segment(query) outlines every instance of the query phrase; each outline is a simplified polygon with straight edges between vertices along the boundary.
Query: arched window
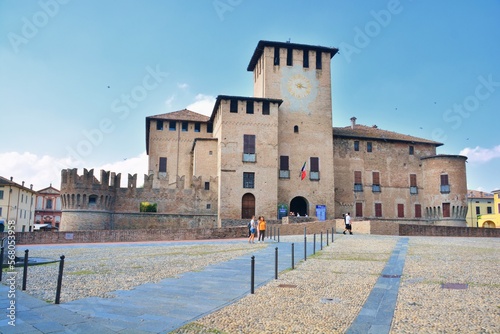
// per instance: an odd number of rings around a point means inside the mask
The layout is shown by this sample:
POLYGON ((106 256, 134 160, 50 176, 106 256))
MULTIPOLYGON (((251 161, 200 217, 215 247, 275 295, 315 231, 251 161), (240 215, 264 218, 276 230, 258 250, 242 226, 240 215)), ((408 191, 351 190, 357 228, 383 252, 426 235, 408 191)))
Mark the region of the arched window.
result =
POLYGON ((296 124, 294 127, 294 133, 299 133, 299 128, 296 124))

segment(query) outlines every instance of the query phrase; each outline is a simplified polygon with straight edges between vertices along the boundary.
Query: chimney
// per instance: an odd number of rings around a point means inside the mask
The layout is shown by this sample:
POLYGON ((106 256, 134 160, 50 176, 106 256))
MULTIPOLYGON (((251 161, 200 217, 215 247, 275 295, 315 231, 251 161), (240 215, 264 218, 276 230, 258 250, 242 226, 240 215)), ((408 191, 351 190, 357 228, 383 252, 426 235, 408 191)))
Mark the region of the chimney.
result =
POLYGON ((11 181, 13 181, 13 177, 11 175, 10 180, 11 181))
POLYGON ((352 117, 350 118, 351 122, 351 127, 353 130, 356 124, 356 119, 358 118, 354 117, 352 117))
POLYGON ((24 187, 25 181, 22 181, 22 187, 24 187))

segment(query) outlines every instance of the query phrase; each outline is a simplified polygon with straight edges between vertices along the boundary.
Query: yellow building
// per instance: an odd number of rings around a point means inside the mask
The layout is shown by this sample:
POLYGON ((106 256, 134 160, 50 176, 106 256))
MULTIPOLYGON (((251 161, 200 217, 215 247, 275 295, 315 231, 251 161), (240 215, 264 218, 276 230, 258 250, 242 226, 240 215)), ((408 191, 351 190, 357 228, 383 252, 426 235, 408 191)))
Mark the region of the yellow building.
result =
POLYGON ((492 212, 487 214, 481 214, 477 216, 477 221, 478 227, 491 228, 500 228, 500 190, 496 190, 492 192, 494 194, 493 201, 493 205, 492 212))
POLYGON ((17 232, 25 232, 33 230, 34 220, 36 193, 32 188, 32 185, 28 188, 24 186, 24 181, 20 184, 13 182, 12 177, 10 180, 0 176, 0 221, 5 225, 5 231, 7 231, 9 222, 14 222, 15 230, 17 232))
POLYGON ((470 227, 479 227, 478 221, 477 217, 484 214, 489 214, 493 213, 493 205, 494 197, 492 193, 474 190, 467 190, 467 199, 468 209, 466 218, 467 226, 470 227))

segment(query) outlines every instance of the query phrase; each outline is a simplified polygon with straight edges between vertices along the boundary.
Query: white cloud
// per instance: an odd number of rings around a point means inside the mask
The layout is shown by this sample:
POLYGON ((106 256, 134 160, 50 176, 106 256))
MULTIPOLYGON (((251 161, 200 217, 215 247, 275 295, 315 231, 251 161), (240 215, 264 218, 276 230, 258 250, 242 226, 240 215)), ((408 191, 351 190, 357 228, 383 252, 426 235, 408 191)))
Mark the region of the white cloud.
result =
POLYGON ((187 106, 186 109, 188 109, 199 113, 207 116, 211 116, 216 99, 212 96, 200 94, 198 94, 195 98, 196 101, 187 106))
POLYGON ((183 90, 187 89, 189 86, 187 83, 179 83, 178 82, 177 87, 183 90))
MULTIPOLYGON (((80 166, 78 162, 70 158, 58 158, 46 155, 41 156, 28 152, 21 153, 17 152, 8 152, 6 153, 0 153, 0 161, 2 161, 0 168, 0 176, 10 179, 12 176, 14 182, 21 184, 24 180, 26 188, 33 184, 33 189, 37 191, 50 186, 60 189, 61 175, 61 170, 68 168, 79 168, 78 174, 82 174, 84 166, 80 166)), ((148 158, 145 151, 138 156, 121 161, 104 164, 100 166, 94 167, 94 175, 99 178, 101 169, 122 174, 121 181, 121 187, 127 186, 128 174, 137 174, 137 187, 143 186, 144 175, 148 173, 148 158)))
POLYGON ((167 109, 171 109, 172 107, 172 103, 175 99, 175 95, 170 96, 165 102, 165 106, 166 104, 167 109))
MULTIPOLYGON (((137 187, 141 187, 144 183, 144 175, 148 173, 148 157, 145 151, 139 155, 135 157, 126 159, 119 161, 105 164, 96 169, 100 173, 101 169, 106 171, 115 172, 116 174, 121 173, 121 186, 124 187, 127 185, 128 178, 128 174, 132 175, 137 174, 137 187)), ((96 175, 95 171, 93 175, 96 175)))
POLYGON ((482 148, 478 146, 474 148, 465 148, 458 154, 463 155, 468 157, 468 161, 472 163, 485 163, 489 161, 500 157, 500 144, 492 148, 482 148))

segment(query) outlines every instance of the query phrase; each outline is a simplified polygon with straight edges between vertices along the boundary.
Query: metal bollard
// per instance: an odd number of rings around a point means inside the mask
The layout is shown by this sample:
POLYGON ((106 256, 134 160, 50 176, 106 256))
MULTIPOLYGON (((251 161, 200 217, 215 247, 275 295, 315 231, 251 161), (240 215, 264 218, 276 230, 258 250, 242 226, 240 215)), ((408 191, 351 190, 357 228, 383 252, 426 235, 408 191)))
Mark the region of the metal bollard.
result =
POLYGON ((320 237, 320 249, 323 250, 323 232, 321 232, 320 237))
POLYGON ((275 250, 275 278, 277 281, 278 277, 278 247, 276 247, 275 250))
POLYGON ((255 256, 252 256, 251 259, 251 294, 254 294, 254 286, 255 268, 255 256))
POLYGON ((329 246, 329 231, 327 228, 326 233, 326 242, 327 244, 325 245, 329 246))
POLYGON ((291 263, 292 261, 291 265, 292 271, 294 268, 294 243, 292 243, 291 246, 291 263))
POLYGON ((317 253, 316 252, 316 234, 313 234, 313 254, 317 253))
POLYGON ((278 228, 278 244, 280 241, 280 228, 278 228))
POLYGON ((23 272, 22 291, 26 290, 27 275, 28 267, 28 255, 29 251, 27 248, 25 251, 24 261, 23 272))
POLYGON ((331 240, 332 243, 334 243, 334 237, 335 227, 332 227, 331 240))
POLYGON ((63 254, 60 258, 59 272, 58 276, 57 285, 56 291, 55 304, 59 304, 60 302, 60 298, 62 282, 63 275, 64 261, 65 257, 63 254))

